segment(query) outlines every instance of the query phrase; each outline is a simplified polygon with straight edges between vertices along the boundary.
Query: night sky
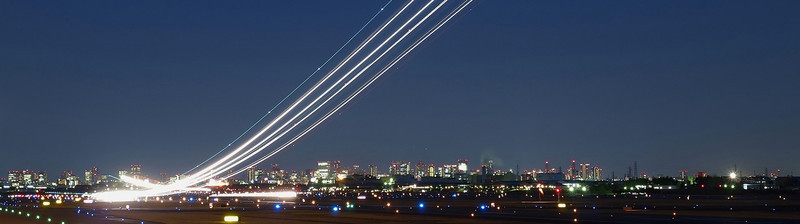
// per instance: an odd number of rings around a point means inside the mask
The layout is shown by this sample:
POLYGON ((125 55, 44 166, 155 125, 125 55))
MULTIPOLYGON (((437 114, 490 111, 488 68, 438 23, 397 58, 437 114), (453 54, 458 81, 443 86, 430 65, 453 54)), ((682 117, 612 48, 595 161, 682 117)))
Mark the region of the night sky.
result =
MULTIPOLYGON (((725 174, 736 166, 744 174, 782 168, 782 175, 800 172, 800 1, 487 1, 482 3, 415 56, 358 103, 292 149, 284 151, 262 164, 277 163, 287 169, 313 169, 317 160, 341 160, 344 166, 375 164, 385 171, 392 160, 418 161, 439 165, 467 157, 473 169, 483 160, 493 159, 497 168, 542 168, 545 160, 566 169, 571 159, 604 167, 604 176, 622 176, 635 160, 646 173, 677 176, 679 170, 725 174)), ((1 1, 0 10, 0 172, 21 169, 47 170, 53 179, 65 169, 81 171, 95 165, 109 175, 132 164, 142 164, 145 174, 176 173, 187 170, 228 144, 312 72, 368 20, 387 1, 239 1, 235 2, 93 1, 1 1)))

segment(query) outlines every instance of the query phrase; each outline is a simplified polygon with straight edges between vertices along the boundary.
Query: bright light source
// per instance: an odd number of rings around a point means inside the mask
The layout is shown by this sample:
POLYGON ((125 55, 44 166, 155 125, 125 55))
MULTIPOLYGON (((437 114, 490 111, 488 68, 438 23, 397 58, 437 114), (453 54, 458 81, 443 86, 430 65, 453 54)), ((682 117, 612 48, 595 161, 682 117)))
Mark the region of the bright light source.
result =
POLYGON ((356 198, 360 200, 365 200, 366 198, 366 196, 365 195, 361 195, 356 198))
POLYGON ((59 199, 54 202, 57 204, 61 204, 62 202, 63 201, 59 199))
POLYGON ((89 204, 93 203, 95 201, 91 199, 86 199, 88 200, 84 200, 84 203, 89 204))
POLYGON ((239 217, 237 216, 224 216, 224 221, 227 222, 237 222, 239 221, 239 217))
POLYGON ((281 205, 280 204, 276 204, 275 207, 275 209, 280 209, 281 207, 281 205))
POLYGON ((735 179, 737 176, 735 172, 731 172, 729 175, 731 179, 735 179))
POLYGON ((566 204, 564 203, 559 203, 558 206, 558 208, 566 208, 566 204))
POLYGON ((49 206, 51 203, 49 201, 45 201, 41 203, 43 204, 41 205, 45 206, 49 206))
POLYGON ((418 207, 419 205, 419 208, 424 208, 424 204, 423 203, 419 203, 418 207))

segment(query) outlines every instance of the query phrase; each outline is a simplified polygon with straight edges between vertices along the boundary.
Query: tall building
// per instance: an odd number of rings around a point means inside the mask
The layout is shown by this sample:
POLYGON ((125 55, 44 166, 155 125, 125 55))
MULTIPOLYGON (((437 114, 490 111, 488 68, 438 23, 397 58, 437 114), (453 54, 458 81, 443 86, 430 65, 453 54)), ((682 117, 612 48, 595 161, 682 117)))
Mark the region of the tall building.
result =
POLYGON ((99 168, 98 168, 95 166, 94 166, 89 169, 84 171, 84 179, 85 183, 89 185, 96 184, 100 179, 99 172, 99 168))
POLYGON ((256 178, 256 174, 255 173, 256 168, 254 165, 253 167, 249 167, 247 170, 247 182, 248 184, 252 184, 255 183, 256 178))
POLYGON ((141 165, 137 164, 135 164, 130 166, 130 171, 129 176, 130 174, 133 178, 140 179, 145 179, 141 172, 141 165))
POLYGON ((16 188, 24 185, 21 183, 23 178, 22 173, 21 171, 17 170, 13 171, 9 171, 8 173, 8 177, 7 182, 11 187, 16 188))
POLYGON ((341 170, 341 161, 339 160, 334 160, 330 162, 330 168, 332 173, 339 173, 341 170))
POLYGON ((37 173, 34 184, 38 186, 45 186, 47 183, 47 175, 46 171, 37 171, 37 173))
POLYGON ((317 182, 325 184, 333 183, 333 176, 331 172, 330 161, 318 161, 317 165, 317 169, 314 174, 314 177, 317 182))
POLYGON ((576 161, 573 159, 568 171, 567 178, 568 176, 568 179, 572 180, 576 178, 576 161))
POLYGON ((414 176, 418 178, 426 176, 426 175, 428 172, 427 165, 420 160, 419 160, 417 164, 414 167, 414 176))
POLYGON ((368 175, 373 177, 377 177, 378 173, 378 167, 375 165, 368 165, 368 175))
POLYGON ((410 174, 409 170, 410 162, 400 161, 393 161, 390 166, 389 169, 389 174, 392 175, 406 175, 410 174))
MULTIPOLYGON (((440 175, 444 178, 456 178, 456 175, 459 171, 459 165, 455 164, 444 164, 440 173, 442 173, 440 175)), ((463 166, 466 167, 466 166, 467 165, 463 166)))
POLYGON ((466 159, 458 159, 457 168, 457 173, 460 174, 467 174, 468 170, 468 160, 466 159))
POLYGON ((580 175, 580 179, 584 180, 588 180, 589 178, 588 176, 591 174, 587 173, 587 167, 591 165, 588 163, 581 163, 580 166, 581 166, 580 175))
POLYGON ((80 179, 78 176, 74 175, 72 171, 70 170, 64 170, 61 176, 58 181, 58 185, 66 186, 70 188, 74 188, 75 186, 80 184, 80 179))

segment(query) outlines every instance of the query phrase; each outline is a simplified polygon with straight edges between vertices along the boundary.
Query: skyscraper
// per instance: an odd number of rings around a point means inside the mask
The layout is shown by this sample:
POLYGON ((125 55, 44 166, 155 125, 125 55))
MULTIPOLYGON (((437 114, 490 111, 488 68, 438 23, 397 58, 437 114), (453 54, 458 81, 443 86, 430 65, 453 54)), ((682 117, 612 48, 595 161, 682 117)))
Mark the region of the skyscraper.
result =
POLYGON ((134 178, 139 179, 145 179, 141 172, 141 165, 137 164, 135 164, 130 166, 130 170, 129 175, 130 175, 134 178))
POLYGON ((100 177, 99 176, 99 168, 98 168, 95 166, 94 166, 89 169, 84 171, 84 179, 85 183, 90 185, 95 184, 99 181, 100 177))

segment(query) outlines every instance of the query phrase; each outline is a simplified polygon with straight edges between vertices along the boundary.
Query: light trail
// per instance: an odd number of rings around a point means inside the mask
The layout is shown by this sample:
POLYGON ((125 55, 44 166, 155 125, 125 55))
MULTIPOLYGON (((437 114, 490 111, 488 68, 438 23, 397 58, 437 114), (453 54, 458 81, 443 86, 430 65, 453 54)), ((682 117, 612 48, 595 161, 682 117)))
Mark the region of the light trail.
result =
MULTIPOLYGON (((369 42, 403 12, 414 1, 410 1, 408 3, 375 33, 360 46, 332 71, 327 74, 323 79, 316 84, 300 98, 296 101, 287 109, 271 122, 256 135, 245 143, 245 145, 239 147, 233 152, 226 156, 221 160, 202 170, 196 174, 191 176, 190 179, 200 179, 200 181, 193 183, 189 183, 188 185, 196 184, 203 181, 203 179, 218 175, 226 169, 224 168, 216 169, 216 171, 212 171, 215 167, 229 159, 248 145, 257 139, 271 127, 290 112, 337 71, 369 42)), ((276 131, 274 131, 252 148, 246 151, 243 155, 249 154, 254 148, 270 139, 277 133, 291 123, 295 119, 308 109, 312 105, 325 95, 336 85, 350 73, 349 71, 345 76, 341 78, 307 106, 288 121, 284 122, 276 131)), ((240 155, 234 160, 230 160, 233 161, 237 160, 242 157, 240 155)), ((366 59, 366 58, 358 64, 360 65, 366 59)), ((385 44, 386 40, 381 45, 385 44)))
MULTIPOLYGON (((210 180, 229 170, 237 170, 224 176, 225 180, 267 159, 290 146, 313 130, 354 99, 411 52, 469 5, 473 0, 464 0, 447 14, 419 37, 407 38, 449 2, 444 0, 429 10, 430 5, 439 0, 431 0, 422 6, 411 10, 414 0, 410 0, 393 14, 332 69, 279 114, 253 135, 223 157, 210 164, 206 164, 241 138, 297 90, 346 46, 366 25, 322 65, 288 95, 252 126, 230 144, 205 161, 184 173, 189 173, 200 167, 206 166, 187 177, 167 185, 156 184, 127 177, 120 177, 124 181, 147 190, 93 193, 98 200, 116 201, 151 196, 172 194, 177 192, 208 190, 203 188, 191 187, 210 180), (246 163, 266 149, 281 141, 281 143, 271 151, 250 163, 246 163), (401 45, 406 47, 389 61, 384 61, 384 56, 396 54, 393 49, 401 45), (313 122, 307 124, 307 120, 313 116, 318 116, 320 110, 325 112, 313 122), (395 30, 388 36, 382 35, 384 29, 395 30), (374 74, 365 79, 360 79, 364 74, 374 72, 374 74), (372 69, 378 64, 387 63, 384 67, 372 69), (410 17, 405 15, 405 11, 412 11, 410 17), (242 163, 250 165, 237 168, 242 163), (330 101, 339 102, 329 106, 330 101), (401 25, 393 24, 397 19, 401 25), (415 40, 407 43, 406 38, 415 40), (345 95, 344 99, 338 99, 341 95, 345 95), (360 51, 369 49, 364 54, 360 51), (305 129, 298 129, 301 125, 305 129), (373 40, 379 43, 372 44, 373 40)), ((376 15, 369 21, 375 20, 376 15)))
POLYGON ((274 106, 269 110, 254 123, 241 134, 230 143, 219 151, 214 154, 210 157, 204 161, 187 171, 181 174, 184 175, 198 168, 218 155, 224 151, 250 131, 273 111, 285 101, 318 72, 319 72, 321 68, 325 66, 357 36, 386 8, 393 0, 390 0, 372 17, 353 35, 332 55, 307 77, 287 95, 274 106))
POLYGON ((244 171, 249 167, 257 165, 275 154, 288 147, 312 130, 317 126, 322 123, 328 118, 335 113, 365 89, 403 58, 425 40, 429 37, 456 15, 472 2, 472 0, 468 0, 463 2, 457 9, 452 12, 444 19, 438 23, 435 27, 430 30, 421 38, 416 41, 412 46, 408 48, 399 56, 393 60, 390 64, 386 66, 378 73, 354 93, 349 96, 346 100, 341 103, 334 109, 329 112, 322 118, 317 121, 312 125, 280 147, 245 167, 226 176, 222 179, 226 179, 236 175, 244 171))
MULTIPOLYGON (((381 58, 423 22, 442 5, 447 1, 441 1, 443 2, 421 20, 413 27, 406 32, 406 34, 401 37, 390 46, 381 54, 354 76, 349 81, 345 83, 335 92, 305 116, 289 128, 267 143, 258 148, 255 152, 251 153, 248 151, 227 163, 219 170, 224 171, 245 161, 278 140, 307 118, 312 115, 319 109, 326 104, 369 68, 377 61, 381 58)), ((342 77, 298 113, 280 127, 279 126, 278 131, 283 129, 315 104, 349 76, 353 72, 400 32, 435 1, 431 0, 421 9, 416 13, 393 33, 375 49, 342 77)), ((275 132, 260 142, 259 145, 272 137, 275 133, 275 132)))
POLYGON ((297 195, 297 193, 292 191, 285 191, 283 192, 269 192, 247 193, 235 193, 213 194, 208 196, 211 197, 241 197, 268 198, 268 197, 275 198, 295 198, 297 195))

